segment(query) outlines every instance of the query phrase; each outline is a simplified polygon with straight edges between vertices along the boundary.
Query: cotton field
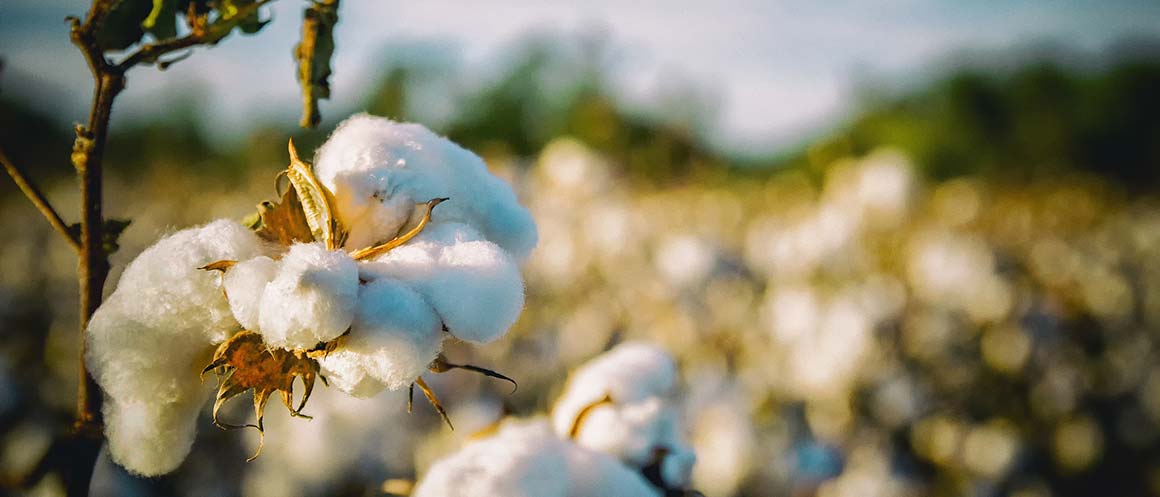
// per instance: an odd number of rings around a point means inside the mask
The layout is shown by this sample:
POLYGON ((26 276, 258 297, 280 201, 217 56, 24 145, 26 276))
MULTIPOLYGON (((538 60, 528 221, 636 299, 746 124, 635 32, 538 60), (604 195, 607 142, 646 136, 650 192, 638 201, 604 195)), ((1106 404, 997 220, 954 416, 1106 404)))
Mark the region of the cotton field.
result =
MULTIPOLYGON (((461 370, 424 375, 456 428, 450 431, 421 396, 410 407, 406 388, 359 399, 319 385, 300 420, 273 408, 267 415, 262 456, 247 464, 259 441, 251 432, 222 432, 208 425, 208 405, 185 406, 201 414, 190 458, 160 484, 188 490, 188 495, 369 495, 439 494, 490 453, 514 457, 506 475, 568 475, 581 482, 611 471, 637 480, 661 440, 673 458, 658 460, 661 478, 709 496, 1049 495, 1052 484, 1127 463, 1124 454, 1146 454, 1160 435, 1160 372, 1154 351, 1160 314, 1160 202, 1077 176, 1022 187, 968 176, 937 182, 924 180, 900 151, 883 149, 807 171, 788 171, 757 179, 699 182, 660 190, 621 178, 617 165, 577 140, 565 137, 554 140, 534 159, 491 161, 492 172, 509 182, 536 222, 540 239, 522 267, 527 296, 524 310, 508 336, 483 346, 449 339, 442 347, 449 360, 495 370, 516 380, 519 386, 461 370), (587 419, 600 429, 566 436, 577 411, 599 400, 602 386, 582 394, 585 362, 633 343, 672 357, 672 383, 587 419), (522 467, 523 450, 541 467, 522 467)), ((253 199, 268 196, 273 164, 234 184, 207 185, 163 165, 142 179, 113 179, 110 211, 135 215, 113 260, 114 275, 161 235, 218 218, 240 219, 251 212, 253 199)), ((50 232, 15 215, 0 217, 5 231, 26 234, 0 244, 0 279, 7 288, 35 288, 46 300, 49 400, 67 407, 74 378, 72 267, 64 244, 45 243, 50 232)), ((31 464, 26 454, 44 451, 48 421, 27 416, 5 437, 0 466, 13 473, 31 464)), ((103 455, 93 485, 97 496, 141 484, 103 455)), ((611 376, 648 384, 649 362, 626 361, 609 369, 611 376)), ((0 363, 3 384, 20 383, 20 364, 0 363)), ((590 495, 573 486, 537 493, 527 495, 590 495)), ((234 420, 250 415, 249 405, 235 405, 224 411, 234 420)), ((1156 474, 1158 461, 1142 457, 1130 462, 1156 474)), ((20 316, 14 297, 3 296, 5 315, 20 316)), ((24 209, 15 198, 2 200, 5 211, 24 209)), ((37 488, 51 496, 51 481, 37 488)), ((52 195, 69 198, 65 186, 52 195)))

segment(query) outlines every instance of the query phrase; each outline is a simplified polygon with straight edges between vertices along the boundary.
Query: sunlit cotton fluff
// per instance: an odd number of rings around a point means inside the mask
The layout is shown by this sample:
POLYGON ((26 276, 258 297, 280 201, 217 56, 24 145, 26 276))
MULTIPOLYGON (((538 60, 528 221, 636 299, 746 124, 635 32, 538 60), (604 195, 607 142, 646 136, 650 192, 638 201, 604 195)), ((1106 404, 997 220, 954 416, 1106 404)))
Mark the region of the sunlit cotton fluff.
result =
POLYGON ((235 318, 244 329, 251 330, 258 330, 262 298, 266 285, 278 274, 279 262, 265 256, 260 256, 239 262, 233 266, 223 275, 222 284, 228 298, 229 304, 235 318))
POLYGON ((606 455, 579 447, 555 436, 547 422, 538 420, 511 420, 504 423, 496 435, 471 442, 456 453, 433 464, 417 487, 412 497, 489 497, 493 496, 516 497, 655 497, 661 495, 643 477, 606 455))
POLYGON ((305 349, 336 338, 347 330, 352 320, 358 289, 358 275, 357 264, 348 254, 340 250, 328 251, 319 243, 293 245, 280 261, 279 272, 263 290, 258 330, 267 344, 273 347, 305 349))
POLYGON ((334 195, 340 217, 350 229, 349 246, 356 249, 392 238, 408 220, 414 204, 436 198, 450 198, 435 210, 432 219, 437 222, 458 222, 470 225, 521 262, 536 244, 537 236, 535 224, 528 210, 519 204, 511 186, 489 172, 483 161, 473 153, 417 124, 402 123, 360 113, 342 122, 316 154, 315 171, 319 179, 334 195))
POLYGON ((618 346, 577 369, 570 379, 565 390, 552 409, 552 426, 559 437, 573 437, 577 445, 612 456, 634 468, 641 468, 659 462, 661 477, 670 488, 679 488, 688 484, 696 456, 683 438, 678 426, 678 412, 668 398, 674 389, 676 381, 676 364, 666 352, 649 344, 630 342, 618 346))
POLYGON ((502 248, 482 238, 479 232, 462 223, 432 223, 417 238, 363 266, 364 274, 374 277, 399 279, 412 286, 430 303, 450 333, 460 339, 476 343, 490 342, 503 335, 516 321, 524 305, 524 285, 518 266, 502 248))
POLYGON ((263 244, 253 232, 235 222, 222 220, 173 233, 142 252, 124 271, 115 291, 94 314, 87 331, 86 364, 105 394, 104 415, 109 450, 114 460, 130 471, 142 475, 158 475, 174 470, 189 452, 194 437, 197 412, 206 400, 209 385, 203 384, 197 375, 217 343, 239 329, 219 285, 218 276, 197 269, 207 263, 225 259, 249 259, 263 252, 263 244))
POLYGON ((385 388, 393 390, 408 386, 423 372, 440 351, 443 336, 439 320, 434 311, 419 294, 400 282, 388 279, 378 279, 360 287, 358 303, 350 334, 337 349, 320 360, 323 372, 332 385, 352 395, 363 397, 373 395, 385 388))
POLYGON ((557 432, 566 434, 581 410, 608 395, 614 403, 621 404, 637 402, 651 397, 668 395, 676 385, 676 364, 666 352, 652 345, 639 342, 629 342, 620 345, 583 365, 574 372, 569 380, 565 391, 557 401, 552 411, 553 425, 557 432))

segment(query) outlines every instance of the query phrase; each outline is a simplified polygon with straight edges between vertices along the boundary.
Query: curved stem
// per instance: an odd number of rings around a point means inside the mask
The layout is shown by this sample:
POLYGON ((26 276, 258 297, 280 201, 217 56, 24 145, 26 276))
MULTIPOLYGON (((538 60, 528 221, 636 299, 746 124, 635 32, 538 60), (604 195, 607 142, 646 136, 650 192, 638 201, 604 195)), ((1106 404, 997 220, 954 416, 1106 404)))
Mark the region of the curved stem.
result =
POLYGON ((63 236, 74 250, 79 252, 81 248, 80 241, 70 230, 60 215, 43 194, 29 178, 26 172, 9 159, 1 147, 0 150, 0 163, 29 200, 45 217, 53 228, 63 236))

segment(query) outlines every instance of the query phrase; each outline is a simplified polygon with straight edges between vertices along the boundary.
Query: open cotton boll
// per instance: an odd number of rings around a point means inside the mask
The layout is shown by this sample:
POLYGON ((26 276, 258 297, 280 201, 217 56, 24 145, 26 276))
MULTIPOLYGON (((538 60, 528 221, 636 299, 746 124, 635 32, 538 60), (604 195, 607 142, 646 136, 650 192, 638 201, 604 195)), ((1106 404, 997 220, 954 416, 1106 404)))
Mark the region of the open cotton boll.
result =
POLYGON ((262 297, 266 286, 275 276, 278 270, 278 263, 269 257, 260 256, 255 258, 239 262, 229 269, 223 276, 223 286, 234 316, 244 329, 251 330, 257 330, 259 326, 259 314, 262 297))
POLYGON ((390 238, 407 217, 396 210, 403 206, 408 214, 411 208, 403 202, 423 202, 435 198, 451 198, 434 211, 433 220, 440 222, 461 222, 474 226, 489 240, 502 247, 518 260, 524 260, 536 244, 537 236, 535 225, 529 211, 519 203, 510 185, 489 172, 485 163, 475 154, 417 124, 399 123, 380 117, 360 113, 342 122, 317 153, 314 167, 319 180, 334 193, 340 216, 351 226, 357 218, 366 226, 385 230, 380 233, 352 233, 359 241, 390 238), (374 202, 382 202, 385 208, 372 207, 374 202))
POLYGON ((653 397, 642 401, 626 405, 601 405, 589 411, 584 418, 575 439, 578 445, 609 455, 637 467, 642 467, 652 460, 655 449, 661 446, 662 425, 668 421, 663 418, 672 414, 661 398, 653 397))
POLYGON ((271 348, 306 349, 338 337, 347 330, 352 322, 359 284, 357 263, 344 251, 328 251, 320 243, 294 244, 280 261, 277 275, 266 286, 263 292, 257 330, 271 348))
POLYGON ((94 314, 87 329, 86 364, 105 394, 104 414, 112 459, 136 474, 155 475, 171 471, 187 456, 193 437, 198 408, 205 400, 209 389, 199 381, 198 373, 213 350, 213 345, 224 340, 239 327, 219 286, 218 276, 198 269, 208 263, 226 259, 248 259, 259 255, 266 249, 256 235, 236 222, 223 220, 173 233, 142 252, 123 272, 116 289, 94 314))
MULTIPOLYGON (((382 193, 387 191, 386 179, 375 175, 341 174, 334 178, 334 183, 328 186, 332 191, 341 193, 335 196, 337 210, 344 224, 349 229, 346 247, 357 249, 375 245, 388 240, 394 236, 407 221, 418 201, 405 192, 389 196, 382 193)), ((431 199, 421 199, 424 202, 431 199)))
POLYGON ((460 339, 476 343, 487 343, 500 337, 514 324, 524 306, 524 289, 522 277, 514 261, 497 245, 483 239, 478 232, 467 225, 459 223, 441 223, 430 225, 416 238, 363 266, 364 272, 375 277, 395 278, 406 282, 418 291, 432 306, 450 333, 460 339))
POLYGON ((391 390, 407 387, 424 372, 440 351, 443 337, 439 319, 428 303, 418 294, 400 282, 388 279, 379 279, 362 286, 359 291, 358 302, 350 334, 338 348, 320 360, 324 375, 337 387, 355 396, 378 393, 374 389, 376 384, 391 390))
POLYGON ((507 420, 494 436, 473 441, 454 454, 443 459, 431 466, 413 493, 411 497, 494 497, 570 497, 568 459, 565 454, 567 443, 556 438, 545 422, 537 421, 507 420))
POLYGON ((677 374, 675 362, 665 351, 652 345, 639 342, 626 342, 588 362, 574 372, 566 385, 565 390, 552 409, 553 425, 557 432, 563 435, 569 432, 572 424, 582 410, 609 395, 615 405, 625 405, 656 396, 666 396, 675 388, 677 374))

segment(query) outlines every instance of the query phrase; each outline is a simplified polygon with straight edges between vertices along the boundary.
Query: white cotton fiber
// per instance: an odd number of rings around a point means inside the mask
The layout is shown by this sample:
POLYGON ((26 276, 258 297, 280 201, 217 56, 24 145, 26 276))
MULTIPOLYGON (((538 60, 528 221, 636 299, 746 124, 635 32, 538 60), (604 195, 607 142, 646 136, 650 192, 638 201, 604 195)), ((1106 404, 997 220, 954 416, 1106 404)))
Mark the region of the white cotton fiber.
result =
POLYGON ((244 329, 251 330, 257 330, 259 325, 259 316, 260 306, 266 285, 277 275, 279 264, 271 258, 264 256, 238 262, 223 275, 222 283, 234 316, 244 329))
POLYGON ((511 187, 490 172, 479 157, 420 125, 394 122, 385 118, 360 113, 342 122, 316 154, 315 170, 320 181, 334 193, 340 216, 352 228, 349 246, 356 249, 369 241, 390 239, 408 216, 414 203, 437 198, 451 198, 434 209, 433 220, 439 222, 459 222, 471 225, 518 260, 524 260, 538 241, 535 224, 528 210, 519 204, 511 187))
POLYGON ((669 398, 675 387, 677 373, 675 363, 666 352, 651 345, 631 342, 621 345, 581 366, 573 374, 552 410, 553 428, 559 437, 572 437, 573 426, 579 424, 573 439, 576 445, 610 456, 633 468, 642 468, 654 463, 659 454, 661 478, 669 488, 682 488, 688 486, 696 455, 685 442, 678 425, 678 411, 669 398))
POLYGON ((545 420, 505 420, 494 436, 473 441, 454 454, 435 463, 419 483, 412 497, 494 497, 659 497, 660 493, 637 472, 606 455, 588 450, 556 437, 545 420))
POLYGON ((615 404, 624 405, 656 396, 666 396, 674 389, 676 381, 676 364, 666 352, 649 344, 637 342, 627 342, 590 361, 576 370, 568 381, 565 391, 557 401, 552 411, 553 424, 558 434, 566 435, 582 409, 609 395, 615 404))
POLYGON ((450 333, 460 339, 476 343, 487 343, 500 337, 514 324, 524 306, 524 289, 522 277, 514 261, 498 246, 484 239, 470 226, 459 223, 432 223, 415 239, 362 266, 365 273, 378 277, 395 278, 410 284, 431 304, 450 333))
POLYGON ((320 361, 324 374, 334 386, 352 395, 361 396, 377 393, 376 386, 393 390, 407 387, 424 372, 440 351, 443 337, 440 322, 430 305, 418 294, 400 282, 387 279, 381 279, 364 284, 359 290, 358 303, 350 333, 341 346, 320 361))
POLYGON ((157 475, 171 471, 184 459, 192 443, 198 409, 204 401, 211 385, 203 385, 197 375, 217 344, 239 329, 219 285, 219 275, 197 269, 205 264, 226 259, 250 259, 263 253, 263 244, 251 231, 235 222, 224 220, 170 234, 145 250, 125 269, 115 291, 94 314, 87 331, 86 363, 105 395, 104 413, 110 452, 114 460, 136 474, 157 475))
POLYGON ((642 401, 621 405, 608 404, 591 409, 586 415, 575 439, 576 443, 586 448, 610 455, 635 466, 642 467, 651 462, 654 450, 659 447, 663 417, 670 414, 661 398, 652 397, 642 401))
POLYGON ((636 469, 625 466, 610 456, 572 444, 566 444, 564 453, 567 460, 570 486, 568 497, 661 497, 661 492, 650 484, 636 469))
POLYGON ((338 337, 348 329, 353 319, 359 284, 357 263, 344 251, 328 251, 320 243, 294 244, 280 261, 277 275, 265 287, 262 297, 258 329, 268 346, 289 349, 306 349, 338 337))
POLYGON ((545 422, 510 420, 505 422, 494 436, 473 441, 454 454, 439 461, 432 465, 412 493, 412 497, 566 497, 570 496, 568 461, 565 455, 565 443, 554 436, 545 422))

